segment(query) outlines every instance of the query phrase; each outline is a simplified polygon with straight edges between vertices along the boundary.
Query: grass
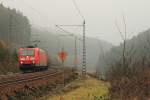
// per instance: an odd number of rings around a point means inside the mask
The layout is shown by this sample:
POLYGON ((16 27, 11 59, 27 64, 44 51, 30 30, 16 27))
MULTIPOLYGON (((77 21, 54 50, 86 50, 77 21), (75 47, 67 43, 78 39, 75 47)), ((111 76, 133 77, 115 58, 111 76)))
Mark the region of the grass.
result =
POLYGON ((89 77, 85 80, 78 80, 72 84, 71 85, 75 87, 79 87, 71 90, 72 91, 62 93, 49 98, 48 100, 107 100, 106 97, 108 94, 108 87, 109 87, 108 83, 103 82, 91 77, 89 77))

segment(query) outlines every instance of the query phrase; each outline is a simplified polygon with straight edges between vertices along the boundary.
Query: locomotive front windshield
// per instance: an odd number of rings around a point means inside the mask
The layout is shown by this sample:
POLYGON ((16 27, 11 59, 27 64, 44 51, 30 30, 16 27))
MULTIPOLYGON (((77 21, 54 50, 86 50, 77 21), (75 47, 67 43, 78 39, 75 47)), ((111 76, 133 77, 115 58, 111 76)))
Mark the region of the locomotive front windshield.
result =
POLYGON ((21 56, 34 56, 34 50, 22 50, 21 52, 21 56))

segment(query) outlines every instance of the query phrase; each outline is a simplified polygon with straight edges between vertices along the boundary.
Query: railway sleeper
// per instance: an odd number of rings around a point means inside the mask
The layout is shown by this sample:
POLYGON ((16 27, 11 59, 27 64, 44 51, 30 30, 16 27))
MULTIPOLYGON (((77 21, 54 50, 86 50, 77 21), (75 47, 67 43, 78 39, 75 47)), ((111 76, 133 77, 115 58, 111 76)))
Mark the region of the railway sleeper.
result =
MULTIPOLYGON (((69 73, 69 71, 64 72, 67 74, 65 74, 59 70, 58 69, 56 73, 51 75, 47 75, 39 80, 28 80, 28 78, 31 78, 40 76, 40 74, 43 75, 47 73, 47 74, 51 71, 47 72, 49 71, 45 72, 41 72, 35 73, 34 74, 30 73, 26 75, 21 75, 20 79, 21 77, 25 77, 24 79, 26 80, 23 82, 21 82, 18 84, 6 85, 5 87, 1 87, 0 89, 2 90, 2 92, 0 91, 0 98, 3 97, 4 94, 4 97, 8 95, 7 94, 15 92, 15 93, 21 90, 28 89, 32 89, 32 90, 36 89, 34 90, 38 89, 38 87, 44 86, 48 85, 51 88, 56 88, 57 85, 62 85, 63 87, 64 83, 68 82, 68 80, 70 80, 73 75, 72 73, 69 73), (28 75, 32 75, 32 77, 30 76, 28 75)), ((15 79, 19 78, 19 74, 18 76, 13 78, 14 79, 15 79)), ((7 82, 7 77, 6 80, 7 82)), ((6 99, 1 99, 4 100, 6 99)))

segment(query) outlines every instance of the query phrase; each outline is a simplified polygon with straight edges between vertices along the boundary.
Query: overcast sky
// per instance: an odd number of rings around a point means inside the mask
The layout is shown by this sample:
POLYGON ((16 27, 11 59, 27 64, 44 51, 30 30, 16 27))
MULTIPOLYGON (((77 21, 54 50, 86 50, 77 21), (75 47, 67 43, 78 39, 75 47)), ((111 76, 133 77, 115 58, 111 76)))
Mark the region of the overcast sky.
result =
MULTIPOLYGON (((122 20, 123 13, 124 13, 127 25, 127 32, 129 36, 133 32, 135 36, 136 34, 149 28, 150 28, 150 0, 76 0, 77 4, 84 16, 86 21, 86 31, 87 35, 95 37, 95 36, 100 38, 101 39, 109 42, 116 45, 120 43, 121 39, 116 27, 115 26, 115 25, 116 20, 121 30, 123 31, 124 26, 122 20)), ((55 28, 55 24, 80 24, 82 23, 82 19, 75 8, 73 4, 72 0, 6 0, 2 3, 8 6, 16 8, 22 12, 29 18, 32 24, 48 28, 48 27, 55 28)), ((67 28, 67 30, 71 31, 75 31, 75 28, 67 28)), ((81 28, 79 28, 76 34, 81 32, 81 28)))

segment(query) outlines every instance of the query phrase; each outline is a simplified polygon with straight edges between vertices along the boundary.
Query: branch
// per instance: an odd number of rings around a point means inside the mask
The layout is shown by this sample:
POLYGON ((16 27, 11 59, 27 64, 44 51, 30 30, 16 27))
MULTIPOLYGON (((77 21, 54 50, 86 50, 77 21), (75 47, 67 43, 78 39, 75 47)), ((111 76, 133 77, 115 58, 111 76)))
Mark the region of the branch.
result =
POLYGON ((116 20, 115 25, 123 41, 125 40, 125 39, 118 25, 117 21, 116 20))

